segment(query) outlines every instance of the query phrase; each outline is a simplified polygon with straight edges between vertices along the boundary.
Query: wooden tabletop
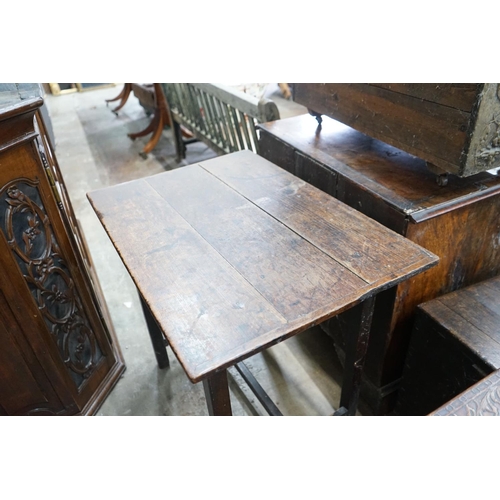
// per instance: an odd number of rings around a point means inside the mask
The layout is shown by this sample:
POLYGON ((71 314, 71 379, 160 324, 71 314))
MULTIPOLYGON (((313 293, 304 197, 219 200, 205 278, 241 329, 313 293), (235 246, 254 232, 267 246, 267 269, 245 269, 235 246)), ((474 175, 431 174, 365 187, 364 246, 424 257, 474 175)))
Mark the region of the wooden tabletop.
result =
POLYGON ((89 199, 134 281, 191 381, 197 382, 210 375, 333 316, 381 290, 400 282, 437 264, 436 256, 255 154, 244 151, 89 193, 89 199))

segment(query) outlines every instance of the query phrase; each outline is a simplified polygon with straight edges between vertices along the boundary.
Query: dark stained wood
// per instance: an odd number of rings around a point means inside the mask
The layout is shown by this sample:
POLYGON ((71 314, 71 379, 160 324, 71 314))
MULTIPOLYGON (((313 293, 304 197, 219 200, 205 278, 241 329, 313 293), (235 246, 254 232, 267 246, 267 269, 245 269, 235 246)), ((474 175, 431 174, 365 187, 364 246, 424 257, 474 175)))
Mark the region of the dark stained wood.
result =
MULTIPOLYGON (((424 161, 387 144, 363 134, 348 126, 324 116, 321 130, 316 130, 314 118, 307 114, 260 125, 262 142, 263 138, 269 146, 262 150, 262 155, 272 161, 266 152, 273 150, 276 144, 281 144, 282 153, 273 157, 274 162, 286 170, 290 171, 290 149, 314 160, 321 165, 337 173, 338 177, 337 197, 352 206, 349 201, 351 185, 363 190, 369 198, 383 199, 384 204, 411 217, 445 204, 449 210, 470 198, 475 199, 479 196, 500 192, 500 179, 488 173, 479 174, 471 178, 459 178, 450 174, 448 184, 445 189, 437 185, 434 175, 427 168, 424 161)), ((363 212, 363 206, 355 207, 363 212)), ((294 154, 292 164, 296 164, 294 154)))
MULTIPOLYGON (((65 412, 65 407, 57 395, 31 347, 23 336, 22 327, 16 320, 2 291, 0 289, 0 343, 1 347, 0 352, 0 406, 6 415, 13 415, 22 414, 34 410, 50 413, 61 413, 65 412)), ((0 285, 6 286, 1 278, 0 285)))
POLYGON ((447 83, 432 84, 422 83, 418 84, 406 83, 392 83, 386 84, 378 83, 369 85, 382 88, 424 100, 461 110, 466 112, 471 113, 476 102, 478 92, 482 86, 481 84, 469 83, 471 84, 463 83, 459 84, 447 83))
MULTIPOLYGON (((365 369, 365 385, 363 399, 370 401, 370 411, 384 413, 389 412, 402 371, 408 347, 416 305, 438 296, 492 277, 500 273, 500 246, 497 241, 500 230, 500 177, 486 173, 462 179, 450 174, 448 185, 444 188, 437 185, 433 174, 429 172, 424 161, 361 133, 326 116, 319 131, 312 116, 304 115, 260 125, 261 153, 285 170, 303 178, 315 178, 317 187, 364 214, 420 245, 440 257, 439 264, 425 273, 410 279, 398 286, 395 294, 378 295, 373 322, 380 326, 372 333, 365 369), (297 169, 299 164, 307 165, 307 169, 297 169), (330 176, 324 175, 324 170, 331 172, 330 176)), ((344 346, 344 337, 356 328, 356 321, 346 318, 328 329, 338 346, 344 346)))
POLYGON ((285 171, 276 169, 275 165, 248 152, 242 152, 237 163, 231 158, 225 157, 204 162, 204 168, 277 220, 371 285, 376 285, 380 280, 389 285, 393 284, 392 277, 396 280, 401 269, 413 266, 419 269, 421 260, 427 260, 420 247, 408 247, 408 241, 360 213, 285 171), (391 238, 391 243, 387 244, 387 238, 391 238))
POLYGON ((37 112, 43 101, 39 99, 32 99, 0 112, 0 138, 6 141, 0 144, 0 288, 2 292, 0 303, 0 323, 1 351, 10 360, 0 368, 0 384, 10 385, 3 387, 0 404, 5 414, 94 414, 125 369, 110 326, 106 324, 107 313, 100 307, 98 294, 81 241, 81 237, 61 177, 58 166, 45 134, 45 129, 41 117, 37 112))
POLYGON ((497 370, 438 409, 428 416, 500 416, 500 370, 497 370))
POLYGON ((239 362, 234 365, 235 368, 239 373, 245 381, 256 397, 270 416, 282 416, 282 414, 266 392, 264 390, 257 380, 243 362, 239 362))
POLYGON ((166 340, 151 312, 148 305, 141 296, 140 298, 141 304, 147 325, 157 362, 160 369, 169 368, 169 361, 168 354, 166 350, 166 340))
POLYGON ((398 414, 427 414, 456 396, 491 372, 500 368, 500 277, 493 278, 440 297, 419 306, 418 315, 403 376, 397 410, 398 414))
POLYGON ((170 345, 192 382, 197 382, 309 327, 331 317, 388 287, 396 284, 436 264, 437 260, 433 255, 292 176, 248 150, 154 176, 88 193, 89 199, 170 345), (332 207, 336 210, 329 212, 323 207, 332 207))
POLYGON ((369 335, 370 333, 374 309, 375 297, 370 297, 363 302, 360 321, 360 327, 357 335, 351 337, 348 341, 346 348, 346 353, 344 377, 340 402, 340 407, 348 408, 348 414, 353 416, 358 404, 362 373, 368 346, 369 335))
POLYGON ((227 380, 227 370, 222 370, 222 371, 215 373, 203 380, 203 385, 209 413, 210 416, 231 416, 232 412, 229 392, 227 380))
MULTIPOLYGON (((205 170, 196 166, 182 169, 173 176, 157 176, 147 181, 193 228, 223 258, 288 321, 292 321, 319 309, 331 300, 340 301, 366 285, 365 281, 334 261, 312 243, 276 220, 205 170), (224 221, 218 225, 213 221, 224 221)), ((240 166, 233 158, 233 166, 240 166)), ((240 170, 236 169, 236 176, 240 170)))
POLYGON ((495 83, 476 84, 371 84, 299 83, 294 85, 294 99, 308 108, 310 113, 321 123, 323 115, 334 118, 372 137, 381 140, 427 161, 430 170, 439 175, 450 173, 463 177, 490 170, 500 166, 500 155, 498 148, 500 129, 497 118, 500 108, 500 85, 495 83))
POLYGON ((470 113, 385 89, 365 84, 297 84, 294 88, 294 100, 319 113, 327 115, 351 126, 362 132, 423 158, 438 165, 442 163, 451 167, 460 162, 460 155, 466 144, 466 134, 470 113))

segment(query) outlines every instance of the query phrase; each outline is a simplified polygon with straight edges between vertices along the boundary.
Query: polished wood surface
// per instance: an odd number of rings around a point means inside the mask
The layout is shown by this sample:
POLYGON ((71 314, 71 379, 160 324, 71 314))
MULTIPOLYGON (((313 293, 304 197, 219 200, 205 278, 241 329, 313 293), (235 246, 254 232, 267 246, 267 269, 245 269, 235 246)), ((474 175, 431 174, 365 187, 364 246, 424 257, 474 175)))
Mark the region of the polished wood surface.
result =
POLYGON ((435 256, 286 172, 251 152, 243 151, 147 178, 89 193, 89 199, 144 298, 190 379, 196 382, 253 354, 334 315, 391 286, 436 264, 435 256))
POLYGON ((0 112, 0 352, 0 413, 8 415, 66 415, 95 413, 124 370, 123 360, 105 310, 90 259, 64 187, 55 156, 45 135, 45 127, 38 110, 43 101, 32 98, 0 112))
POLYGON ((433 165, 432 170, 436 172, 447 172, 462 176, 467 176, 500 166, 500 158, 496 149, 500 130, 495 118, 500 108, 497 84, 371 84, 299 83, 294 85, 294 100, 310 109, 314 113, 334 118, 370 136, 383 141, 419 157, 433 165))
MULTIPOLYGON (((302 115, 261 125, 258 127, 282 142, 285 149, 292 152, 293 157, 287 162, 296 168, 294 150, 318 162, 323 168, 328 167, 339 175, 339 182, 334 185, 339 198, 341 195, 351 197, 355 195, 346 191, 351 183, 355 183, 368 194, 381 199, 392 208, 399 212, 405 212, 412 220, 420 219, 432 209, 461 205, 479 197, 500 191, 500 181, 497 177, 487 173, 481 173, 471 178, 461 178, 451 175, 445 190, 436 183, 435 175, 427 169, 424 161, 390 145, 362 133, 338 121, 324 117, 321 129, 316 127, 314 118, 308 115, 302 115)), ((281 165, 278 156, 286 153, 273 154, 274 142, 260 152, 267 158, 275 157, 275 162, 281 165)))
MULTIPOLYGON (((439 256, 440 261, 434 268, 399 285, 395 292, 386 292, 377 298, 374 322, 378 325, 371 337, 365 372, 365 400, 369 398, 371 411, 385 413, 393 408, 397 389, 408 347, 416 306, 435 297, 500 274, 500 247, 497 243, 497 237, 500 232, 500 177, 487 173, 482 173, 463 179, 450 174, 447 187, 439 186, 422 160, 366 135, 325 116, 320 130, 312 116, 304 115, 260 125, 260 151, 265 158, 439 256)), ((343 338, 357 319, 347 312, 344 317, 334 320, 328 330, 334 336, 337 347, 342 350, 343 338)))

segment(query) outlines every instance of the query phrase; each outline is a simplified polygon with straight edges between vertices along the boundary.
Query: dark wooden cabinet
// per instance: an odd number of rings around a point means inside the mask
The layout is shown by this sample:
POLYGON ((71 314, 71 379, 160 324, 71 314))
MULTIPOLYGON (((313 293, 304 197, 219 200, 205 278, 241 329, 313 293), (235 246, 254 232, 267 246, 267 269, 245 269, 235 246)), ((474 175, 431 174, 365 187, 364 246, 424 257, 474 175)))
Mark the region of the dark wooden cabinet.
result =
MULTIPOLYGON (((377 326, 371 338, 365 370, 364 400, 374 413, 387 413, 393 408, 408 346, 416 305, 443 294, 497 275, 500 269, 500 178, 486 172, 462 179, 450 174, 448 186, 439 186, 424 161, 380 141, 376 140, 330 118, 324 116, 322 126, 318 129, 315 119, 309 114, 259 125, 260 154, 269 160, 358 210, 437 255, 441 259, 436 267, 378 296, 374 319, 377 326)), ((335 339, 341 353, 345 329, 355 328, 356 312, 348 311, 325 327, 335 339)))
POLYGON ((49 143, 39 109, 43 102, 42 98, 34 98, 3 106, 0 110, 0 415, 67 415, 95 413, 125 368, 85 242, 75 217, 54 155, 49 143))

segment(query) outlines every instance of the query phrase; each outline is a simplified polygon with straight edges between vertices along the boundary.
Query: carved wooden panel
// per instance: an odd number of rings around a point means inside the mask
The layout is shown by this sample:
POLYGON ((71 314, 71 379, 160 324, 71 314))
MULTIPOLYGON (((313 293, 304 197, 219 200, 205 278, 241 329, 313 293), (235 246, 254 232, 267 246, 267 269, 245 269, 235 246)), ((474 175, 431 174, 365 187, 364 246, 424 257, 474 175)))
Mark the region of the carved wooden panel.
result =
POLYGON ((0 226, 33 298, 58 349, 59 354, 76 386, 80 387, 84 380, 91 376, 103 353, 84 311, 81 300, 70 272, 64 260, 47 215, 38 188, 38 180, 19 178, 9 182, 0 189, 0 226))
POLYGON ((442 407, 432 414, 432 416, 500 416, 500 370, 495 372, 454 399, 446 405, 442 407))

